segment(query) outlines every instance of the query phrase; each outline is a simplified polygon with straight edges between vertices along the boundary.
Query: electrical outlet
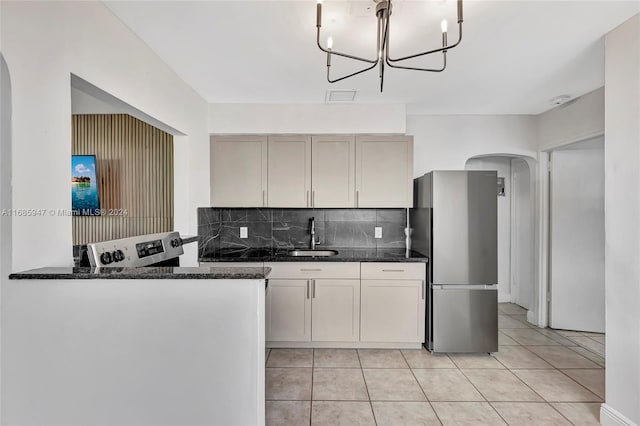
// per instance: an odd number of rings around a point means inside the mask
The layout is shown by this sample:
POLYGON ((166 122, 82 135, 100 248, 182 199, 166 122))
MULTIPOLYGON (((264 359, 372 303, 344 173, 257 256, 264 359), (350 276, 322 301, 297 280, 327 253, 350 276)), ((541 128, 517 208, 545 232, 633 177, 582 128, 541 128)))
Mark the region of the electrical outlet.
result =
POLYGON ((375 227, 375 238, 377 239, 381 239, 382 237, 382 227, 375 227))
POLYGON ((240 237, 241 239, 245 239, 248 238, 248 227, 240 227, 240 237))

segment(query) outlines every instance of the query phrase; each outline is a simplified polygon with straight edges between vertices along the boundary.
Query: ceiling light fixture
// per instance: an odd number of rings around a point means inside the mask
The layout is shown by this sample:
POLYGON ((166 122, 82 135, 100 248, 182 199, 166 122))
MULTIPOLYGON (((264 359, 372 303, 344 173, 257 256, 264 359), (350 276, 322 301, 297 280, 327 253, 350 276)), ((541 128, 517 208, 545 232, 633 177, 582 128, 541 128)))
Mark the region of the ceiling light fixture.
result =
POLYGON ((442 47, 435 49, 399 58, 391 58, 389 51, 389 37, 390 17, 392 13, 392 0, 373 0, 376 5, 375 13, 378 21, 377 28, 377 43, 376 56, 373 60, 339 52, 333 49, 334 40, 331 36, 327 39, 327 48, 323 47, 320 41, 322 21, 322 0, 317 0, 317 14, 316 18, 317 36, 317 44, 320 50, 327 54, 327 80, 331 83, 335 83, 365 72, 379 66, 380 91, 383 92, 385 65, 391 68, 419 71, 436 72, 443 72, 447 66, 446 57, 447 51, 459 45, 462 39, 463 8, 462 0, 457 0, 457 7, 458 39, 453 45, 447 45, 447 34, 448 28, 447 21, 443 20, 441 24, 442 38, 442 47), (332 54, 369 64, 365 68, 355 72, 338 78, 332 79, 330 74, 332 54), (439 52, 443 54, 443 64, 441 68, 432 69, 409 66, 396 65, 401 62, 439 52))

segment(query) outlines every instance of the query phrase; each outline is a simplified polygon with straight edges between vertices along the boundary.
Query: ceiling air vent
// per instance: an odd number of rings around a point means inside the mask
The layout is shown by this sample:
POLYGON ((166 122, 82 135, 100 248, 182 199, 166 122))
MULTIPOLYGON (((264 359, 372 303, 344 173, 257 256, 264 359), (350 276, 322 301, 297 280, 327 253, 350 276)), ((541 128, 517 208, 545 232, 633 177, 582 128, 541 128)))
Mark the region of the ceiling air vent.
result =
POLYGON ((355 101, 357 91, 352 89, 345 89, 341 90, 327 90, 325 100, 326 103, 351 103, 355 101))

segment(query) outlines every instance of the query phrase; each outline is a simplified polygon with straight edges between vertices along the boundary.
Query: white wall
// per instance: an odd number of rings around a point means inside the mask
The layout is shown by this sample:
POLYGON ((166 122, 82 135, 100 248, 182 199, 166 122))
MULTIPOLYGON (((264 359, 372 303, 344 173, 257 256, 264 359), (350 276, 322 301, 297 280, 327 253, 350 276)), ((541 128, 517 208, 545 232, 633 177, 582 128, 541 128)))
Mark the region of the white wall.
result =
POLYGON ((505 196, 497 197, 498 233, 497 239, 498 243, 498 301, 501 303, 511 301, 510 279, 511 273, 511 242, 510 238, 511 232, 511 198, 512 194, 511 185, 511 160, 507 157, 487 157, 468 160, 464 169, 471 170, 496 170, 499 177, 505 177, 505 196))
POLYGON ((601 412, 601 418, 604 425, 624 424, 614 422, 615 415, 619 413, 636 424, 640 424, 640 319, 638 308, 640 304, 640 190, 640 120, 640 19, 640 15, 636 15, 606 35, 605 62, 605 134, 605 228, 606 238, 605 261, 606 303, 606 357, 607 361, 606 378, 606 403, 601 412))
POLYGON ((604 134, 604 121, 605 117, 604 102, 604 88, 600 88, 568 103, 552 109, 538 116, 538 126, 539 132, 538 137, 540 148, 544 150, 568 143, 576 142, 604 134))
MULTIPOLYGON (((71 122, 70 77, 72 73, 185 134, 175 138, 175 228, 181 232, 194 234, 196 230, 196 208, 209 202, 207 103, 185 83, 153 52, 100 2, 40 2, 2 1, 1 47, 12 77, 13 99, 13 207, 20 209, 70 209, 70 188, 71 122)), ((21 270, 42 266, 72 265, 71 217, 45 216, 41 217, 16 217, 13 221, 13 270, 21 270), (38 248, 38 255, 34 257, 34 248, 38 248)))
POLYGON ((534 237, 535 202, 534 197, 535 192, 530 165, 522 159, 511 159, 511 168, 512 181, 511 190, 512 194, 511 253, 511 301, 531 311, 537 311, 534 305, 534 298, 535 284, 534 280, 535 274, 534 237))
POLYGON ((406 119, 405 106, 400 104, 218 104, 209 104, 209 132, 220 134, 311 133, 325 134, 356 133, 405 133, 406 127, 406 119))
POLYGON ((473 157, 494 154, 507 154, 537 157, 537 125, 535 116, 515 115, 511 116, 463 115, 442 115, 409 115, 407 119, 407 134, 414 136, 414 176, 420 176, 432 170, 463 170, 467 160, 473 157))

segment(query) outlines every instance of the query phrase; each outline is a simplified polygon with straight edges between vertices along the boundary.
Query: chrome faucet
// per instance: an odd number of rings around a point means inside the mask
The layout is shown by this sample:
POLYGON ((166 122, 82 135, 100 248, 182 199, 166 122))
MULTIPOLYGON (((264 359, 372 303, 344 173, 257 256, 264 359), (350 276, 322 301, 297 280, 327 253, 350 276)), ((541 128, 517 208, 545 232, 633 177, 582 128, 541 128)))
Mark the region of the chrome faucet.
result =
POLYGON ((320 241, 315 239, 315 218, 311 216, 310 221, 310 248, 311 250, 315 250, 316 245, 320 245, 320 241))

